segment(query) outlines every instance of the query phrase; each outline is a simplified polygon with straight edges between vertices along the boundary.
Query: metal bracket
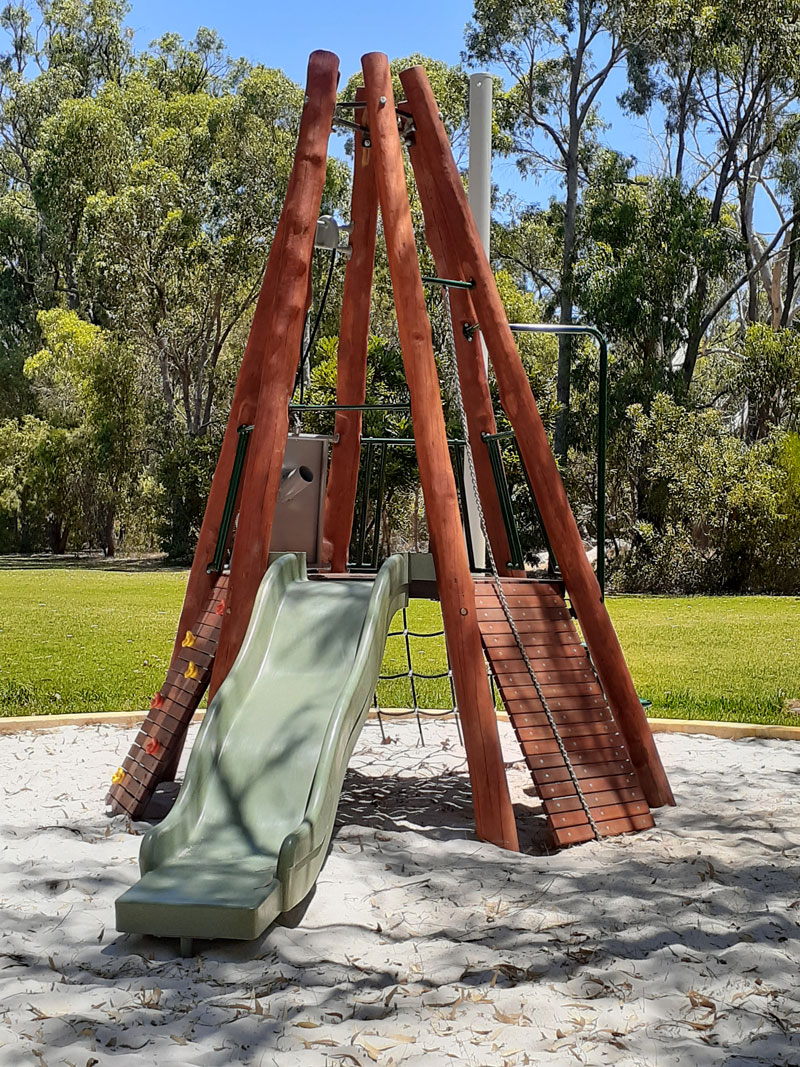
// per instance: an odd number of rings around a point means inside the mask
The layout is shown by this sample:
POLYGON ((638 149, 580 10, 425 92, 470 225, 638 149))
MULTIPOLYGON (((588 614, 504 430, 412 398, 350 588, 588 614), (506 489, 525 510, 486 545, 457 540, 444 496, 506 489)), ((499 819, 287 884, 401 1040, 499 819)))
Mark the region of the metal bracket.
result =
POLYGON ((320 217, 317 223, 314 244, 315 248, 330 250, 349 260, 353 251, 349 239, 353 226, 352 222, 345 224, 338 223, 333 216, 326 215, 320 217), (344 235, 347 239, 345 244, 340 243, 340 235, 344 235))
POLYGON ((466 281, 442 278, 437 276, 429 276, 421 275, 422 283, 438 285, 448 288, 462 289, 469 290, 474 289, 476 284, 474 279, 466 281))
POLYGON ((462 325, 462 332, 467 341, 472 342, 475 336, 480 331, 480 325, 477 321, 473 324, 465 322, 462 325))
POLYGON ((415 142, 415 137, 416 129, 414 123, 413 116, 405 112, 397 110, 397 123, 400 136, 402 143, 407 147, 413 146, 415 142))

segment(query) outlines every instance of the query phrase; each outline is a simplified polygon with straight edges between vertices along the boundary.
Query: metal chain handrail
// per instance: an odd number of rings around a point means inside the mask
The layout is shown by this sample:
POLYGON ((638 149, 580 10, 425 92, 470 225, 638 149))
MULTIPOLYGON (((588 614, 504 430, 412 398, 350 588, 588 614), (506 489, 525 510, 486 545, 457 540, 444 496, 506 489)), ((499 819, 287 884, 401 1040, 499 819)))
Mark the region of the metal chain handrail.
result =
POLYGON ((538 696, 579 800, 595 837, 599 838, 600 834, 563 741, 560 735, 553 715, 526 650, 504 593, 488 534, 478 487, 473 455, 469 439, 468 422, 458 373, 454 331, 448 289, 443 286, 442 291, 449 329, 449 359, 446 364, 449 374, 452 393, 456 403, 463 438, 466 442, 466 454, 480 527, 486 543, 486 552, 499 600, 522 658, 538 696))

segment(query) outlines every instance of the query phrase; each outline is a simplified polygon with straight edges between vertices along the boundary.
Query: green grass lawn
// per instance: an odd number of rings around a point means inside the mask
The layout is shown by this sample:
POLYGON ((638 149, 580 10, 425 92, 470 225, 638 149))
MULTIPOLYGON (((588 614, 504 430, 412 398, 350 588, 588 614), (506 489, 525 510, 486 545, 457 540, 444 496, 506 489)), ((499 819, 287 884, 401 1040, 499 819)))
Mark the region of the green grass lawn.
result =
POLYGON ((148 706, 152 694, 161 686, 170 656, 187 577, 186 570, 151 570, 140 574, 81 568, 59 569, 0 570, 0 714, 11 715, 138 710, 148 706))
MULTIPOLYGON (((152 568, 139 573, 80 567, 0 569, 0 715, 141 710, 163 681, 182 600, 187 571, 152 568)), ((800 598, 676 598, 620 597, 608 601, 640 695, 652 702, 655 716, 798 724, 800 717, 784 710, 787 699, 800 699, 800 598)), ((432 675, 445 669, 443 639, 410 639, 414 672, 432 675)), ((442 627, 437 604, 416 600, 408 611, 410 629, 428 633, 442 627)), ((447 680, 415 681, 420 707, 450 706, 447 680)), ((386 707, 411 705, 410 680, 406 677, 380 684, 379 700, 386 707)), ((407 671, 403 636, 389 639, 384 673, 407 671)))

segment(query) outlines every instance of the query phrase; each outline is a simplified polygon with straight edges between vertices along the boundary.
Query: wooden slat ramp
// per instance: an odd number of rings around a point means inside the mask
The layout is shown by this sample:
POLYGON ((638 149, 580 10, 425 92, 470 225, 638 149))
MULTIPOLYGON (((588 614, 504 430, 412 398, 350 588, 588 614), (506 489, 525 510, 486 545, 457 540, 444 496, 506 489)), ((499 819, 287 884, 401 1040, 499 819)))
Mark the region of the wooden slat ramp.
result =
POLYGON ((228 575, 220 575, 212 587, 207 601, 190 631, 194 638, 193 644, 182 645, 160 691, 156 696, 146 718, 121 767, 122 777, 111 785, 106 801, 114 811, 128 814, 133 818, 141 817, 157 786, 172 777, 184 742, 187 728, 208 686, 218 642, 228 583, 228 575))
MULTIPOLYGON (((504 593, 517 628, 600 836, 612 836, 653 827, 654 823, 624 741, 566 605, 560 583, 525 579, 501 579, 504 593)), ((485 653, 545 810, 553 842, 560 847, 591 841, 595 835, 566 762, 520 652, 492 580, 477 579, 476 604, 485 653)))

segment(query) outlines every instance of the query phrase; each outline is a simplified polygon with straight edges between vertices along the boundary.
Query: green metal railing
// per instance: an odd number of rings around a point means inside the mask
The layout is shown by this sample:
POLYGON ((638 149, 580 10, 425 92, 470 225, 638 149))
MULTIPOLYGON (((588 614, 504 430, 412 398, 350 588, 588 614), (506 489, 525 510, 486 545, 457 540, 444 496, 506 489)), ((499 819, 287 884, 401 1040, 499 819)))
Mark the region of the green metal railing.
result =
POLYGON ((608 403, 608 348, 606 339, 596 327, 586 325, 536 324, 523 324, 513 323, 509 325, 513 332, 551 334, 562 336, 589 336, 597 343, 599 352, 598 418, 597 427, 597 455, 596 459, 597 479, 596 518, 597 548, 597 577, 603 596, 605 589, 605 543, 606 521, 606 470, 608 403))
POLYGON ((410 413, 410 404, 369 404, 351 405, 329 404, 320 405, 304 404, 293 404, 289 406, 290 414, 298 412, 307 412, 320 413, 344 411, 354 411, 369 412, 378 411, 383 412, 410 413))
POLYGON ((224 566, 231 525, 234 517, 237 494, 244 466, 248 443, 254 425, 243 425, 238 427, 238 441, 227 494, 223 510, 220 528, 213 558, 211 562, 207 567, 207 573, 220 573, 224 566))
POLYGON ((351 544, 351 557, 353 569, 360 570, 377 570, 380 545, 381 522, 384 504, 386 463, 389 439, 362 438, 363 461, 360 466, 363 473, 360 496, 351 544), (374 461, 377 452, 377 489, 371 525, 368 520, 374 461), (369 557, 366 556, 367 541, 371 531, 372 536, 369 557))
MULTIPOLYGON (((371 437, 362 437, 362 449, 361 476, 357 498, 355 519, 349 554, 351 571, 376 571, 379 562, 381 518, 384 508, 386 464, 390 447, 414 448, 415 438, 371 437), (377 487, 373 499, 372 494, 373 481, 377 487)), ((475 570, 473 542, 466 515, 465 444, 463 440, 450 438, 449 442, 470 568, 475 570)))
POLYGON ((510 430, 491 434, 485 432, 480 435, 487 447, 494 480, 497 491, 501 514, 508 538, 512 558, 508 562, 508 567, 517 570, 525 570, 525 556, 521 541, 512 497, 505 470, 499 441, 506 440, 511 441, 516 451, 523 472, 535 518, 540 530, 548 555, 548 574, 555 576, 559 574, 558 565, 547 534, 514 431, 510 430))

